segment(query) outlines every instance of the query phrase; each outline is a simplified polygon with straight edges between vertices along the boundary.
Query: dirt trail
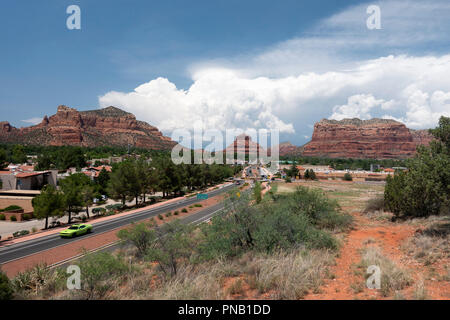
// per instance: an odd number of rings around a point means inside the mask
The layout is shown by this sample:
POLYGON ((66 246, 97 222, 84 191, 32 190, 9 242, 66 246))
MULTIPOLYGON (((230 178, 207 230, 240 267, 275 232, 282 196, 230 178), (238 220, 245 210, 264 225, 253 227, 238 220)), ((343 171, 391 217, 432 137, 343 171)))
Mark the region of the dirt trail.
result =
MULTIPOLYGON (((326 279, 318 294, 309 294, 304 298, 310 300, 343 299, 347 300, 352 299, 392 299, 393 296, 387 297, 383 297, 379 290, 371 290, 366 287, 364 277, 361 273, 356 272, 356 266, 361 260, 361 254, 360 250, 367 246, 372 245, 380 248, 383 255, 390 259, 399 267, 410 272, 411 277, 414 279, 414 283, 424 279, 428 298, 433 299, 450 299, 450 281, 442 281, 439 282, 434 279, 427 279, 427 274, 429 274, 429 269, 402 251, 401 247, 405 240, 415 235, 416 227, 401 223, 393 223, 386 219, 382 220, 370 219, 358 212, 351 213, 354 218, 354 229, 349 232, 344 240, 335 266, 330 269, 333 279, 326 279)), ((402 295, 408 299, 413 299, 414 295, 414 284, 409 287, 402 291, 402 295)))

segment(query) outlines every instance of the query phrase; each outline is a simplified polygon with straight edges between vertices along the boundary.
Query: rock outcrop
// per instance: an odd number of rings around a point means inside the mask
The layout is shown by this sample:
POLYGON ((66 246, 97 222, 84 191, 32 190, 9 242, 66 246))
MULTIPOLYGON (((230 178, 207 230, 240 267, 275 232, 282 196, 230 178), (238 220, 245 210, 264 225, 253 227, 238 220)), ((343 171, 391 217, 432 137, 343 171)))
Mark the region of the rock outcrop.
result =
POLYGON ((86 111, 79 111, 62 105, 58 107, 56 114, 49 117, 45 116, 40 124, 19 129, 12 126, 7 122, 0 122, 0 142, 5 143, 18 143, 30 145, 52 145, 56 146, 69 145, 93 147, 98 146, 133 146, 141 148, 160 150, 171 149, 176 143, 169 138, 164 136, 158 129, 142 121, 138 121, 133 114, 124 111, 115 107, 109 107, 102 109, 86 111))
POLYGON ((296 146, 289 142, 283 142, 276 146, 271 149, 278 148, 279 156, 299 156, 302 154, 303 150, 303 146, 296 146))
POLYGON ((302 154, 303 156, 318 157, 341 158, 395 159, 401 159, 413 157, 419 144, 428 144, 432 139, 431 135, 425 130, 417 131, 410 130, 403 124, 394 120, 386 119, 373 119, 369 120, 351 119, 345 119, 340 121, 323 119, 323 120, 315 124, 312 139, 309 143, 305 145, 302 154))
POLYGON ((252 154, 256 154, 264 152, 264 150, 258 143, 253 141, 250 136, 244 135, 246 134, 242 134, 238 136, 237 136, 233 143, 228 146, 227 147, 225 151, 227 153, 236 154, 243 154, 247 155, 252 154))

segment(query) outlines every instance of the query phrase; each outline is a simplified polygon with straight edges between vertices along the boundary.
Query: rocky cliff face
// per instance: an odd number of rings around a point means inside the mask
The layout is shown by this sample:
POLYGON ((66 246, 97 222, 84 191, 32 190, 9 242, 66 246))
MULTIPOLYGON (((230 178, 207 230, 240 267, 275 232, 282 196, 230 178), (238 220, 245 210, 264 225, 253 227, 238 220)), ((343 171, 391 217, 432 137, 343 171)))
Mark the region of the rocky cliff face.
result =
POLYGON ((156 150, 171 149, 176 143, 169 138, 164 136, 157 128, 136 119, 134 115, 114 107, 108 107, 103 109, 79 112, 75 109, 64 106, 59 106, 56 114, 49 117, 45 116, 40 124, 33 126, 18 129, 12 126, 7 122, 0 122, 0 142, 7 143, 14 143, 44 145, 72 145, 93 147, 96 146, 133 146, 156 150))
POLYGON ((297 156, 301 155, 303 150, 303 146, 296 146, 289 142, 283 142, 273 148, 279 148, 279 156, 297 156))
POLYGON ((225 151, 227 153, 235 154, 235 153, 248 155, 251 154, 257 154, 264 151, 260 145, 256 142, 252 141, 251 137, 244 134, 240 134, 242 135, 237 136, 233 143, 228 146, 227 147, 225 151))
POLYGON ((312 139, 309 143, 305 145, 302 155, 305 156, 337 158, 361 158, 384 159, 400 159, 412 157, 415 154, 417 145, 422 144, 428 144, 432 138, 426 130, 416 131, 409 130, 404 124, 393 120, 383 119, 359 120, 361 119, 345 119, 341 121, 323 119, 323 120, 315 124, 312 139))

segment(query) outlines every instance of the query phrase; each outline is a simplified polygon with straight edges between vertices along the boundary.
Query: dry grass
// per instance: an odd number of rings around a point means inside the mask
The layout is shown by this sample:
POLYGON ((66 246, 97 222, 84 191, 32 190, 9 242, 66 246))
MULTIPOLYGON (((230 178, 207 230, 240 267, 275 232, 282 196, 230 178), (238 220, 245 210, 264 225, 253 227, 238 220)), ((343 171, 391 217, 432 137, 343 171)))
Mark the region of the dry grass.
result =
POLYGON ((423 230, 419 230, 414 237, 410 238, 403 246, 403 249, 417 260, 427 266, 434 264, 442 259, 450 258, 450 225, 443 221, 430 223, 428 227, 423 230))
POLYGON ((362 259, 359 265, 359 267, 365 270, 372 265, 378 266, 381 270, 381 291, 382 295, 386 297, 390 295, 397 290, 401 290, 412 284, 412 280, 408 272, 396 266, 397 265, 388 258, 383 255, 378 247, 368 247, 363 250, 362 255, 362 259))
POLYGON ((426 291, 425 283, 423 279, 421 279, 415 284, 414 293, 414 299, 417 300, 427 300, 428 298, 427 289, 426 291))
POLYGON ((323 278, 329 275, 328 268, 333 262, 333 255, 326 251, 311 251, 300 250, 288 253, 283 252, 267 255, 252 253, 248 253, 239 258, 227 260, 218 260, 214 262, 203 263, 198 265, 188 264, 181 265, 175 277, 166 280, 159 273, 156 268, 145 268, 142 272, 129 276, 118 289, 107 298, 113 299, 148 299, 181 300, 227 299, 232 295, 236 298, 248 297, 250 289, 252 296, 256 293, 256 298, 285 299, 300 299, 310 291, 317 292, 322 282, 323 278), (235 278, 229 287, 225 288, 225 279, 235 278))
POLYGON ((270 256, 257 256, 249 263, 248 267, 249 273, 254 275, 254 286, 261 293, 265 293, 270 292, 270 297, 274 299, 288 299, 290 300, 303 298, 310 290, 317 292, 326 273, 327 267, 333 262, 333 255, 325 251, 302 252, 285 253, 281 252, 270 256))

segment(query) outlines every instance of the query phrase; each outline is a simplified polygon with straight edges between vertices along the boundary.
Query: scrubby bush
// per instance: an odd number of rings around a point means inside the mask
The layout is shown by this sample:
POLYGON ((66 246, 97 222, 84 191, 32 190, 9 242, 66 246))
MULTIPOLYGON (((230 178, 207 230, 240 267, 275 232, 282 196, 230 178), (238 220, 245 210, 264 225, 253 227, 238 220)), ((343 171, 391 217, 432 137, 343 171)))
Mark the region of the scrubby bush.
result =
POLYGON ((19 272, 12 281, 12 284, 15 292, 20 296, 25 297, 30 294, 35 295, 39 294, 50 295, 63 288, 65 281, 65 273, 58 269, 51 269, 45 264, 39 264, 23 272, 19 272))
POLYGON ((15 215, 13 215, 10 217, 10 221, 14 221, 13 222, 17 221, 17 219, 15 215))
POLYGON ((128 242, 132 244, 136 247, 137 251, 137 256, 142 257, 146 254, 151 242, 155 240, 154 230, 153 232, 150 228, 154 226, 153 224, 138 223, 140 224, 134 224, 129 228, 120 230, 117 235, 122 241, 128 242))
POLYGON ((13 236, 16 237, 23 236, 29 234, 29 231, 27 230, 20 230, 22 231, 17 231, 13 233, 13 236))
POLYGON ((192 239, 191 235, 192 227, 184 224, 177 220, 165 224, 160 227, 156 226, 153 233, 155 237, 147 251, 146 260, 158 263, 159 268, 166 277, 172 277, 176 275, 178 270, 178 266, 181 261, 189 258, 192 254, 192 239))
POLYGON ((13 290, 12 285, 8 277, 0 270, 0 301, 3 300, 11 300, 13 297, 13 290))
POLYGON ((186 213, 189 211, 185 208, 184 207, 181 211, 181 212, 186 213))
POLYGON ((169 217, 173 214, 171 212, 167 212, 165 215, 167 217, 169 217))
POLYGON ((380 211, 384 210, 385 206, 384 198, 383 196, 379 196, 375 198, 369 199, 364 210, 364 213, 372 212, 376 211, 380 211))
POLYGON ((0 220, 4 221, 5 219, 6 221, 6 216, 4 214, 0 214, 0 220))
POLYGON ((446 117, 441 117, 439 121, 439 125, 436 129, 430 130, 436 140, 432 141, 429 147, 420 146, 415 157, 407 161, 408 172, 396 172, 394 177, 388 176, 386 180, 386 184, 384 196, 386 208, 394 213, 396 217, 406 218, 415 217, 425 217, 431 215, 437 215, 441 214, 446 215, 450 214, 450 199, 449 195, 450 175, 450 118, 446 117))
POLYGON ((20 210, 23 209, 23 208, 17 205, 11 205, 3 209, 5 211, 20 210))
POLYGON ((31 219, 31 216, 29 214, 25 214, 22 216, 23 220, 27 221, 31 219))
POLYGON ((351 217, 340 212, 337 202, 327 199, 321 192, 300 187, 294 193, 279 195, 273 195, 272 201, 264 201, 259 205, 250 205, 246 196, 239 197, 231 197, 227 209, 212 219, 212 224, 202 225, 202 233, 205 240, 198 244, 200 259, 209 259, 221 256, 235 256, 249 250, 253 250, 265 252, 271 252, 282 249, 289 249, 301 246, 309 248, 323 248, 334 249, 338 246, 332 235, 320 229, 325 228, 330 229, 347 227, 352 221, 351 217))
POLYGON ((179 212, 178 211, 174 211, 174 215, 177 215, 175 216, 179 215, 179 212))
POLYGON ((164 219, 163 215, 159 214, 158 217, 161 221, 162 220, 164 219))
POLYGON ((99 253, 86 253, 77 263, 81 271, 81 285, 82 283, 81 293, 85 299, 101 299, 116 285, 115 281, 119 279, 128 269, 127 265, 120 256, 115 256, 107 252, 101 252, 99 253))
POLYGON ((346 181, 352 181, 353 179, 351 174, 347 172, 344 174, 343 180, 346 181))

